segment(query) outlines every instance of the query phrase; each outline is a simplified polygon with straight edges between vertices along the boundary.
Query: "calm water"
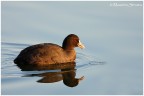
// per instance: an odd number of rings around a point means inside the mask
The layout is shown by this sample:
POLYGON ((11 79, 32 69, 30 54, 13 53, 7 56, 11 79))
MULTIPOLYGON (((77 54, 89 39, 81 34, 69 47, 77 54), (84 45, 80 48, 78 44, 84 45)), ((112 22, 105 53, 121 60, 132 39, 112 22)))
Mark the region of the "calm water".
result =
POLYGON ((1 50, 1 82, 2 87, 1 91, 3 95, 14 95, 18 94, 23 95, 29 94, 34 95, 65 95, 63 94, 72 95, 78 94, 81 95, 102 95, 106 94, 109 95, 114 94, 119 95, 123 94, 134 95, 143 94, 143 50, 142 41, 143 37, 142 6, 142 2, 84 2, 15 2, 10 2, 3 1, 1 5, 2 11, 2 29, 1 33, 2 37, 1 50), (28 66, 18 66, 13 63, 13 61, 20 51, 28 46, 35 44, 46 42, 50 42, 55 43, 61 45, 62 41, 67 35, 72 33, 77 34, 80 38, 80 39, 84 44, 86 48, 83 50, 76 48, 77 53, 76 64, 67 64, 63 66, 59 65, 55 66, 41 68, 40 66, 39 68, 28 66), (117 6, 121 4, 124 6, 117 6))

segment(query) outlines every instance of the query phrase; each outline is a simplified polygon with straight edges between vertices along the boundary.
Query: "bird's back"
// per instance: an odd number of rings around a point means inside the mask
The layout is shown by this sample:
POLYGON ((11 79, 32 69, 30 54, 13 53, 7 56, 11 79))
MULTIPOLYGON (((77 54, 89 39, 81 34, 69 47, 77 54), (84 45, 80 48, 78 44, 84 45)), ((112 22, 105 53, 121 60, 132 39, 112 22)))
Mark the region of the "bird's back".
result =
POLYGON ((73 61, 73 57, 68 57, 67 53, 65 52, 61 46, 55 44, 49 43, 42 43, 44 44, 39 44, 28 47, 21 51, 20 53, 14 61, 17 64, 36 64, 41 65, 52 64, 63 63, 73 61))

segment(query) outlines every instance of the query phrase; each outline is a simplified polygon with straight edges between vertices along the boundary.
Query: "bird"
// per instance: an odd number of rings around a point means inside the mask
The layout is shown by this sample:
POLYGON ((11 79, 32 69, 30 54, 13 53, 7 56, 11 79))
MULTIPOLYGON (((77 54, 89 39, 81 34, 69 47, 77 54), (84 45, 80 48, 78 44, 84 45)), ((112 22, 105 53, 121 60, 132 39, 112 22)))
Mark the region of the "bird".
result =
POLYGON ((32 45, 22 50, 19 54, 14 60, 14 63, 17 64, 22 64, 39 65, 44 65, 59 64, 73 62, 75 62, 76 56, 76 52, 74 48, 76 47, 80 47, 81 49, 85 48, 84 44, 82 44, 78 36, 74 34, 69 34, 63 41, 62 46, 56 45, 58 44, 48 43, 42 43, 34 45, 32 45))

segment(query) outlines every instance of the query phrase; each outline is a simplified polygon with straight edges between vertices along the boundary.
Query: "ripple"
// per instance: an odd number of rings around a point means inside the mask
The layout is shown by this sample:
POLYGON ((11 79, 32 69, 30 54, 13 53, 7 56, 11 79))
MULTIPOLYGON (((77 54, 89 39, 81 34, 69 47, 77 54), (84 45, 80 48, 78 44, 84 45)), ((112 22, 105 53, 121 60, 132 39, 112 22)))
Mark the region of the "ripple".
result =
POLYGON ((77 69, 87 68, 90 67, 98 65, 105 65, 106 63, 106 62, 98 59, 91 55, 87 53, 87 54, 77 52, 77 60, 76 58, 77 69))
POLYGON ((29 46, 31 44, 27 44, 15 43, 5 42, 1 42, 2 45, 15 46, 29 46))
MULTIPOLYGON (((60 70, 45 70, 41 71, 43 70, 39 71, 20 71, 19 69, 13 62, 14 59, 20 51, 22 49, 28 46, 31 46, 28 44, 21 44, 15 43, 4 42, 0 43, 2 44, 2 54, 1 59, 2 57, 2 63, 1 61, 2 65, 1 67, 2 73, 2 77, 8 77, 23 76, 27 74, 31 74, 45 72, 56 72, 60 70)), ((96 58, 96 57, 89 54, 85 52, 84 53, 78 52, 77 51, 76 64, 76 69, 78 69, 76 70, 83 69, 99 65, 103 65, 107 63, 103 61, 96 58)))

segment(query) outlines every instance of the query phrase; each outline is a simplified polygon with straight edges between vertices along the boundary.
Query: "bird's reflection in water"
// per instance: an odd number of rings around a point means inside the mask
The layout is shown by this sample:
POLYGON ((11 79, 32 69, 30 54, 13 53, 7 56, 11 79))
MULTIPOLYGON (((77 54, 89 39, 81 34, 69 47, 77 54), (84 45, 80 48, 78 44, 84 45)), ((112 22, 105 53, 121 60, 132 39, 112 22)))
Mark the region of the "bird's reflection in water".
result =
POLYGON ((73 63, 59 64, 45 66, 41 66, 27 65, 16 65, 23 71, 37 71, 35 70, 41 71, 45 71, 42 73, 34 74, 26 75, 28 76, 32 76, 30 77, 36 76, 41 77, 43 78, 39 80, 36 82, 43 83, 52 83, 57 82, 63 80, 63 82, 66 86, 73 87, 77 86, 78 85, 80 81, 84 79, 84 76, 83 76, 79 78, 75 78, 76 74, 76 70, 75 67, 76 65, 74 61, 73 63), (51 72, 52 70, 56 70, 56 72, 51 72), (58 71, 59 70, 61 71, 58 71))

